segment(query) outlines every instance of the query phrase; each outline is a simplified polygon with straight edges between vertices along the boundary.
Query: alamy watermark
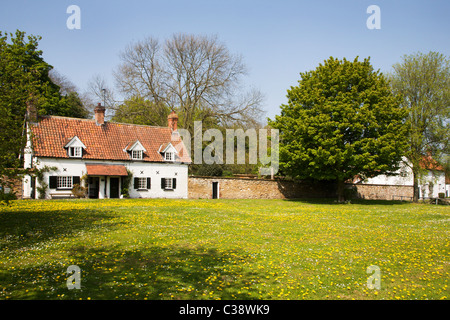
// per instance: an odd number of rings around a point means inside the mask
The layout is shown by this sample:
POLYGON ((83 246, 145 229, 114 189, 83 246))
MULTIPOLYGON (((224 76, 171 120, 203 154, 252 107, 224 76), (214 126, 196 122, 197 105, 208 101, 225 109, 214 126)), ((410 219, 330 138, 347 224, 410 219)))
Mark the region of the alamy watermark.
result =
MULTIPOLYGON (((225 140, 222 132, 218 129, 210 129, 203 131, 202 121, 194 121, 193 154, 193 164, 246 164, 247 153, 248 155, 248 164, 260 165, 260 175, 273 175, 277 173, 279 168, 279 129, 270 129, 270 139, 268 134, 269 129, 257 129, 251 128, 244 131, 243 129, 225 129, 225 140), (203 142, 210 142, 204 149, 203 142), (245 147, 248 140, 248 149, 245 147), (270 149, 268 146, 269 139, 270 141, 270 149), (225 144, 225 157, 224 154, 224 142, 225 144)), ((190 132, 185 129, 177 129, 187 150, 188 154, 192 154, 192 138, 190 132)))
POLYGON ((375 265, 372 265, 367 268, 366 273, 371 274, 368 278, 367 281, 367 286, 369 289, 373 289, 380 290, 381 288, 381 272, 379 267, 375 265))
POLYGON ((81 29, 81 10, 79 6, 75 5, 70 5, 69 7, 68 5, 66 12, 68 14, 72 14, 67 18, 66 23, 66 25, 69 30, 72 30, 77 29, 77 30, 81 29))
POLYGON ((381 10, 379 6, 375 5, 371 5, 366 9, 367 14, 371 14, 366 21, 366 24, 367 28, 371 30, 376 29, 381 29, 381 10))
POLYGON ((67 269, 66 273, 70 275, 69 276, 66 283, 69 290, 76 289, 81 289, 81 268, 76 265, 72 265, 67 268, 67 269))

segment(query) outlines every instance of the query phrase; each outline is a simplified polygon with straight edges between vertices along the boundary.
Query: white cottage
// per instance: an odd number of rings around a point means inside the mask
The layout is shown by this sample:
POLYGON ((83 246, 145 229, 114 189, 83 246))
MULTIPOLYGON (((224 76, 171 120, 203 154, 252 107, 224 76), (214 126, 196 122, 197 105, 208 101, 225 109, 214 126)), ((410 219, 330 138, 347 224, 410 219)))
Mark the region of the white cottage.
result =
MULTIPOLYGON (((425 170, 425 173, 419 181, 419 199, 439 198, 439 193, 445 193, 445 173, 443 168, 430 157, 425 157, 420 164, 421 168, 425 170)), ((394 173, 397 175, 381 175, 362 181, 356 182, 359 183, 373 185, 414 186, 413 175, 411 167, 407 165, 408 161, 405 157, 402 162, 399 170, 394 173)))
MULTIPOLYGON (((128 190, 130 198, 188 198, 188 165, 191 160, 177 130, 178 116, 173 112, 168 116, 168 127, 157 127, 109 122, 105 121, 105 108, 99 104, 95 109, 95 120, 52 116, 45 116, 37 119, 33 106, 29 106, 27 128, 28 140, 24 158, 24 167, 40 169, 47 167, 56 169, 45 173, 42 181, 48 185, 45 198, 70 196, 74 184, 85 184, 89 198, 120 198, 125 187, 126 176, 133 175, 128 190)), ((38 198, 39 180, 25 175, 23 189, 24 198, 38 198)))

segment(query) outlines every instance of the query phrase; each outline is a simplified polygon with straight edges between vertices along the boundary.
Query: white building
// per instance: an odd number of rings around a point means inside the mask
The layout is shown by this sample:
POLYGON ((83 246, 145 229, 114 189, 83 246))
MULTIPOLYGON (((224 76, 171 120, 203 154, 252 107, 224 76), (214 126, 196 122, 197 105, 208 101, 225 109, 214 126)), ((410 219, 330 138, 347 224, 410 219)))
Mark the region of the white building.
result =
MULTIPOLYGON (((419 180, 419 199, 439 198, 439 193, 446 193, 445 174, 444 169, 429 157, 423 160, 420 165, 421 165, 422 169, 426 170, 424 175, 419 180)), ((360 183, 373 185, 414 186, 413 173, 411 167, 407 165, 408 161, 404 158, 400 169, 395 172, 396 175, 381 175, 358 182, 360 183)))
MULTIPOLYGON (((44 173, 43 182, 48 185, 44 198, 53 198, 71 195, 73 186, 80 183, 86 187, 89 198, 118 198, 122 196, 125 186, 126 177, 132 174, 132 179, 127 189, 131 198, 188 198, 188 165, 191 160, 177 130, 178 117, 173 111, 168 117, 168 127, 156 127, 108 122, 104 120, 105 108, 99 105, 95 109, 95 116, 94 120, 52 116, 37 118, 32 106, 29 106, 27 128, 28 140, 24 158, 24 167, 40 169, 47 167, 55 169, 44 173)), ((23 187, 23 198, 38 198, 40 185, 39 180, 25 175, 23 187)))
POLYGON ((446 175, 445 180, 446 197, 449 198, 450 196, 450 175, 446 175))

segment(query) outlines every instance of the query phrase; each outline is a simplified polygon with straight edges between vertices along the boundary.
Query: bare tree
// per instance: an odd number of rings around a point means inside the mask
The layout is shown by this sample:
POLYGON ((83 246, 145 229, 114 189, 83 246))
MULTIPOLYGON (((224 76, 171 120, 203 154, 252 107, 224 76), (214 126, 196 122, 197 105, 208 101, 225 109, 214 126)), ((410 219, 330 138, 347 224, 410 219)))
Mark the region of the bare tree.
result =
POLYGON ((149 38, 129 45, 120 56, 122 62, 114 74, 117 86, 126 99, 138 96, 151 101, 155 107, 164 105, 178 112, 180 121, 186 129, 192 131, 193 120, 201 120, 207 117, 216 119, 220 124, 254 124, 260 121, 263 113, 261 108, 262 94, 256 90, 246 93, 242 93, 242 79, 247 73, 241 57, 232 55, 224 44, 220 43, 216 37, 190 35, 186 34, 175 34, 162 45, 155 38, 149 38))
POLYGON ((60 73, 55 69, 53 69, 49 71, 49 76, 53 83, 54 83, 60 87, 60 94, 62 95, 66 95, 72 92, 78 92, 76 85, 65 76, 60 73))
POLYGON ((119 103, 115 98, 114 94, 114 90, 108 85, 106 81, 103 77, 99 75, 94 75, 88 83, 88 89, 82 96, 82 98, 85 102, 85 104, 89 111, 92 113, 97 104, 100 103, 106 107, 106 116, 109 117, 113 116, 116 110, 119 103))

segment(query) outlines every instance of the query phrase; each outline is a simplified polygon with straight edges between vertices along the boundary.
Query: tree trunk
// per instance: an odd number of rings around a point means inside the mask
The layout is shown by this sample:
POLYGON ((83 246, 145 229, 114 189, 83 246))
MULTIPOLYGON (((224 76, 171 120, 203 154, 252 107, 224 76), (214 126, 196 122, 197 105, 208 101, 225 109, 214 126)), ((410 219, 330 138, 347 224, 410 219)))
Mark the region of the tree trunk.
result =
POLYGON ((417 203, 419 199, 419 182, 417 170, 414 170, 414 167, 413 169, 413 202, 417 203))
POLYGON ((344 180, 339 178, 338 177, 337 184, 337 188, 338 202, 343 202, 345 201, 344 192, 344 186, 345 188, 344 180))

